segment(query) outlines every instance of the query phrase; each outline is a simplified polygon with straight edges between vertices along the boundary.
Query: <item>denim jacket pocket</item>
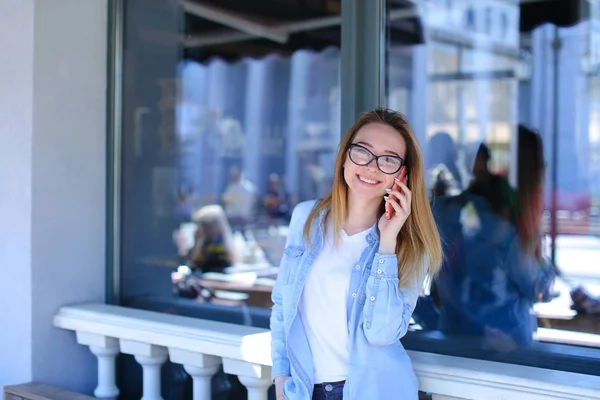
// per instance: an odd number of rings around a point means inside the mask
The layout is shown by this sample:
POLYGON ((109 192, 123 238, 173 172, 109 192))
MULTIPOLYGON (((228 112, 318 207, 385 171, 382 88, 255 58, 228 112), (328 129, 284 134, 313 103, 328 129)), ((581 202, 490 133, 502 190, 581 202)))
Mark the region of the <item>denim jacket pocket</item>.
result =
POLYGON ((297 258, 301 256, 305 252, 305 248, 301 246, 293 245, 289 245, 291 246, 287 246, 284 250, 284 254, 290 257, 291 258, 297 258))
POLYGON ((299 269, 300 263, 302 257, 305 252, 305 248, 301 246, 292 245, 285 247, 281 265, 285 271, 285 277, 284 282, 287 284, 294 282, 299 269))

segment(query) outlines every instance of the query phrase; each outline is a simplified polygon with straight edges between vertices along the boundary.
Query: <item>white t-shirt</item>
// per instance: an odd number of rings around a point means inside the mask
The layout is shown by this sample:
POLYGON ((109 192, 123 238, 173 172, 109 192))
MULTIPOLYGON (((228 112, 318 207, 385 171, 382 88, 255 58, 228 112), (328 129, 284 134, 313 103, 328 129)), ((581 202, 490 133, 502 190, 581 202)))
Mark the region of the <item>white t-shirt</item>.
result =
POLYGON ((329 228, 325 237, 323 247, 310 270, 300 299, 299 310, 307 335, 314 363, 315 383, 334 382, 345 380, 347 376, 349 352, 348 342, 347 301, 351 275, 354 266, 358 261, 367 244, 365 238, 369 230, 349 236, 343 231, 338 246, 334 247, 333 236, 329 228))

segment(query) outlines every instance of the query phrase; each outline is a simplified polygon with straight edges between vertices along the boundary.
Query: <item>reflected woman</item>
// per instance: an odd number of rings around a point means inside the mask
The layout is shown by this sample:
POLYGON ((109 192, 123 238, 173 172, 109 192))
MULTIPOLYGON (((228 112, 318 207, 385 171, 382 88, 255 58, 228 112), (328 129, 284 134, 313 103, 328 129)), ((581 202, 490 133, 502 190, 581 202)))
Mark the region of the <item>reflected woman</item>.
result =
POLYGON ((376 110, 364 114, 349 131, 341 143, 335 164, 333 189, 321 200, 300 203, 293 212, 286 247, 272 296, 274 304, 271 318, 273 374, 278 399, 418 399, 418 385, 410 360, 400 341, 407 331, 409 322, 427 273, 434 274, 438 271, 442 256, 440 240, 430 209, 425 187, 423 159, 414 134, 402 114, 387 110, 376 110))

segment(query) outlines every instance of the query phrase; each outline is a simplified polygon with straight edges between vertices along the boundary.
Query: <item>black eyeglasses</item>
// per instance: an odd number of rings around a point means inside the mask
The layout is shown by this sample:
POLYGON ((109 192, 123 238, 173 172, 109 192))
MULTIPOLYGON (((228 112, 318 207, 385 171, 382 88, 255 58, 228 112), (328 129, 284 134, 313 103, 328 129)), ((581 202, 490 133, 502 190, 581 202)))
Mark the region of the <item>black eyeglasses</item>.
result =
POLYGON ((351 144, 349 148, 349 156, 352 162, 360 166, 366 166, 375 158, 378 169, 385 174, 394 174, 398 172, 404 163, 404 161, 400 156, 388 155, 376 156, 368 149, 358 144, 351 144))

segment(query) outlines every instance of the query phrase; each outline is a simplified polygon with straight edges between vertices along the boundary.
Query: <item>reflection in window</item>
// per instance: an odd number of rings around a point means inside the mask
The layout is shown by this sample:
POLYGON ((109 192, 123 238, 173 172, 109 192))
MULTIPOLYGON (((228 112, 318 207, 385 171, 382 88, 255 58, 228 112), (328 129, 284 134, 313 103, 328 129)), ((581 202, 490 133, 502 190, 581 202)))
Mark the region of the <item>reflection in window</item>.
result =
MULTIPOLYGON (((268 287, 273 284, 285 240, 288 220, 295 204, 302 200, 322 197, 330 185, 333 168, 333 155, 339 139, 339 48, 329 48, 322 51, 296 50, 290 57, 268 56, 258 59, 245 58, 229 63, 215 57, 202 63, 187 59, 179 65, 180 100, 177 105, 177 132, 180 138, 179 179, 180 200, 177 206, 177 216, 182 226, 174 233, 182 264, 190 268, 182 270, 204 277, 200 284, 213 286, 216 291, 213 301, 231 297, 218 282, 229 281, 231 289, 242 291, 231 283, 238 281, 247 287, 250 279, 268 287), (221 216, 218 232, 212 236, 200 217, 207 208, 221 216), (211 250, 222 254, 211 254, 211 250)), ((264 295, 243 297, 247 305, 270 308, 268 293, 264 289, 264 295)), ((184 297, 191 291, 182 280, 188 278, 178 270, 175 277, 184 297)))
MULTIPOLYGON (((323 196, 332 183, 334 153, 340 139, 340 1, 311 2, 208 0, 175 2, 168 0, 130 0, 125 3, 123 126, 121 304, 128 306, 195 317, 268 328, 271 303, 270 294, 282 254, 292 209, 298 202, 323 196), (230 26, 228 15, 247 22, 230 26)), ((213 395, 236 397, 243 389, 234 378, 218 374, 213 380, 213 395)), ((180 391, 191 381, 175 366, 162 369, 170 377, 168 398, 183 398, 180 391)), ((135 362, 123 368, 127 375, 121 387, 126 398, 139 398, 135 362)))
POLYGON ((442 274, 425 288, 414 318, 413 330, 421 333, 406 337, 406 346, 427 351, 435 347, 446 353, 538 365, 528 351, 544 350, 551 354, 547 360, 574 371, 591 373, 589 368, 568 361, 569 352, 554 346, 560 343, 587 347, 590 360, 599 357, 592 349, 600 348, 600 276, 597 261, 600 256, 600 236, 598 140, 597 20, 600 8, 587 2, 547 1, 534 2, 474 1, 435 1, 424 3, 388 0, 386 98, 388 105, 407 114, 423 147, 433 210, 445 243, 446 259, 442 274))
MULTIPOLYGON (((165 299, 177 293, 185 274, 214 278, 215 282, 229 283, 239 278, 244 285, 258 279, 267 292, 274 279, 287 233, 287 223, 294 206, 300 201, 322 197, 331 185, 334 155, 340 136, 340 26, 332 17, 340 14, 340 2, 329 2, 326 7, 313 4, 290 5, 275 0, 262 3, 260 7, 233 1, 195 4, 187 1, 182 9, 166 1, 149 4, 139 0, 127 2, 126 63, 124 105, 124 172, 122 299, 126 304, 139 305, 142 298, 165 299), (238 32, 223 25, 225 20, 204 16, 203 9, 218 6, 221 12, 245 16, 252 21, 266 21, 264 31, 238 32), (181 29, 185 32, 183 43, 175 39, 181 29), (177 282, 171 287, 171 273, 177 282)), ((227 305, 232 298, 242 298, 227 292, 223 283, 210 288, 216 304, 222 296, 227 305)), ((257 301, 250 295, 241 303, 269 307, 269 302, 262 293, 257 301)))

